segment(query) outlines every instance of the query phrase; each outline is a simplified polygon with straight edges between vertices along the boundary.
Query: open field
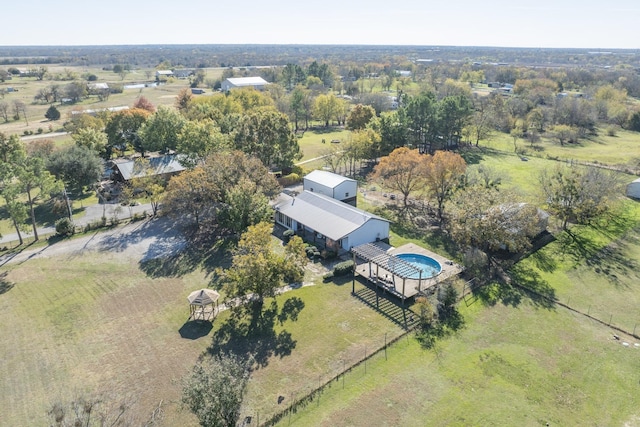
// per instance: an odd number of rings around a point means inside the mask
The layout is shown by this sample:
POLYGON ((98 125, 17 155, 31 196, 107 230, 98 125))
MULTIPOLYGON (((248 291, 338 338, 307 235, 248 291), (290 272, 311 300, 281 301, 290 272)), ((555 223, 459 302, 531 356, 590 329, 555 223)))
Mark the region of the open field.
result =
POLYGON ((354 426, 386 425, 390 426, 505 425, 532 426, 557 425, 637 425, 640 420, 638 384, 640 368, 640 348, 623 346, 620 341, 613 340, 610 330, 585 318, 558 307, 544 308, 524 299, 519 302, 504 300, 489 309, 478 302, 468 307, 460 305, 468 326, 455 336, 439 342, 434 351, 422 350, 415 340, 402 340, 388 350, 388 361, 381 352, 369 362, 366 373, 362 365, 346 375, 344 390, 340 379, 320 395, 320 403, 312 402, 304 409, 284 418, 280 425, 319 426, 349 425, 354 426))
MULTIPOLYGON (((0 132, 7 134, 17 133, 21 135, 27 130, 35 132, 41 127, 45 134, 51 130, 56 131, 62 129, 62 125, 72 110, 93 109, 99 109, 118 106, 131 106, 139 96, 144 96, 157 106, 162 105, 173 105, 175 97, 180 90, 189 87, 189 79, 173 79, 159 87, 148 87, 136 89, 124 89, 123 93, 110 95, 108 99, 100 102, 96 96, 92 96, 76 104, 63 105, 59 103, 55 104, 61 114, 61 119, 54 122, 49 121, 43 117, 50 104, 42 104, 34 103, 34 97, 40 89, 56 84, 62 87, 70 82, 64 81, 49 80, 46 75, 43 81, 39 81, 34 77, 17 77, 0 84, 0 89, 11 87, 17 91, 7 93, 2 101, 8 103, 12 112, 12 104, 14 100, 19 100, 25 103, 27 107, 27 120, 22 119, 15 122, 11 116, 9 123, 0 122, 0 132)), ((91 83, 126 84, 146 83, 155 81, 155 69, 132 70, 125 75, 123 79, 117 74, 112 71, 106 71, 99 68, 71 67, 53 65, 47 67, 49 71, 49 76, 64 75, 67 71, 76 75, 79 80, 84 73, 97 75, 98 79, 91 83)), ((205 69, 207 79, 219 78, 223 72, 219 69, 205 69)), ((16 68, 28 68, 30 65, 18 66, 16 68)))
MULTIPOLYGON (((0 426, 43 425, 47 408, 56 400, 67 401, 83 393, 107 392, 121 396, 133 396, 137 409, 144 415, 162 400, 167 416, 167 425, 196 425, 195 417, 179 408, 180 380, 207 348, 251 349, 259 356, 262 367, 254 373, 248 391, 245 410, 249 413, 257 412, 266 417, 278 408, 277 399, 279 395, 301 394, 317 384, 318 379, 335 374, 342 365, 360 359, 364 351, 382 345, 386 333, 390 339, 402 331, 396 322, 380 315, 358 299, 350 298, 350 286, 329 284, 307 287, 286 294, 277 300, 280 307, 285 307, 287 298, 298 297, 302 302, 297 320, 279 322, 265 314, 264 318, 273 321, 271 333, 245 336, 240 333, 240 324, 229 319, 229 312, 223 312, 215 322, 213 331, 197 329, 185 323, 188 313, 186 298, 189 292, 207 284, 206 273, 200 270, 162 277, 151 267, 142 267, 137 258, 126 252, 109 252, 74 252, 7 265, 0 294, 0 358, 4 361, 0 368, 0 407, 4 408, 0 426)), ((319 283, 319 272, 308 274, 319 283)))
MULTIPOLYGON (((640 133, 623 130, 618 130, 615 136, 609 136, 604 129, 598 129, 598 135, 580 140, 578 143, 561 146, 557 141, 542 137, 541 142, 532 147, 529 142, 524 139, 518 139, 517 146, 520 151, 524 150, 526 156, 547 158, 563 160, 575 160, 583 162, 601 163, 607 165, 626 167, 638 170, 640 162, 640 133)), ((479 145, 501 151, 514 153, 513 138, 506 134, 497 133, 488 141, 481 141, 479 145)))

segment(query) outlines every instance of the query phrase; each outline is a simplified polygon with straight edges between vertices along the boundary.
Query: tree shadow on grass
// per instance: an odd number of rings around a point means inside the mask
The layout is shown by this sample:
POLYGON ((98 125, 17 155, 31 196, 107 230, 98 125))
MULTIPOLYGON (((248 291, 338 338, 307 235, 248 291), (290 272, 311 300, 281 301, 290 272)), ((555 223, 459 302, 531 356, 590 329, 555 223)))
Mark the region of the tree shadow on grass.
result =
POLYGON ((232 241, 220 239, 210 245, 201 245, 187 244, 181 251, 173 253, 168 256, 153 258, 144 258, 139 263, 140 268, 147 276, 155 278, 164 277, 180 277, 201 268, 208 274, 212 273, 218 267, 226 268, 230 266, 231 258, 229 251, 233 245, 232 241))
POLYGON ((483 286, 472 287, 474 296, 487 305, 494 305, 498 303, 508 306, 517 307, 526 300, 530 302, 533 306, 550 310, 555 308, 556 304, 555 290, 551 287, 547 281, 543 279, 537 271, 520 263, 515 265, 505 273, 507 280, 495 281, 483 286))
POLYGON ((214 334, 211 346, 206 350, 210 355, 233 353, 245 360, 253 359, 258 367, 267 367, 270 358, 276 356, 281 358, 290 355, 297 343, 287 330, 275 331, 276 321, 283 323, 286 320, 296 321, 299 313, 304 307, 304 302, 295 296, 285 301, 283 308, 280 312, 277 301, 273 299, 268 307, 264 307, 260 304, 253 302, 235 309, 230 318, 226 320, 214 334))
POLYGON ((5 271, 1 273, 0 274, 0 295, 1 295, 11 290, 15 285, 14 283, 8 281, 7 278, 8 273, 9 272, 5 271))

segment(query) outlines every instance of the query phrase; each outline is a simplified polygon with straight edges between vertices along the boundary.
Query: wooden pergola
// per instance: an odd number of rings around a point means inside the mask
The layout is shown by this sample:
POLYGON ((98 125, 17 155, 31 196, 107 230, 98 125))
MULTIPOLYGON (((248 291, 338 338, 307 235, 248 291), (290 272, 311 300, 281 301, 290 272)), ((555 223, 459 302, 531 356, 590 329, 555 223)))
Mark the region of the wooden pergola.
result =
POLYGON ((352 286, 352 293, 355 293, 355 278, 357 271, 357 257, 367 262, 369 272, 368 276, 362 275, 377 286, 401 298, 403 305, 407 297, 406 288, 406 279, 418 279, 418 291, 420 291, 423 271, 406 261, 389 253, 384 249, 375 243, 369 243, 350 248, 353 255, 354 267, 352 286), (396 285, 396 277, 402 279, 402 292, 398 291, 396 285), (381 277, 380 268, 385 271, 385 277, 381 277), (390 273, 391 279, 388 278, 390 273))
POLYGON ((189 294, 187 298, 190 304, 190 314, 189 319, 193 318, 195 320, 201 319, 202 320, 208 320, 214 317, 217 307, 217 302, 220 296, 219 293, 211 289, 200 289, 189 294), (209 305, 211 309, 207 309, 209 305))

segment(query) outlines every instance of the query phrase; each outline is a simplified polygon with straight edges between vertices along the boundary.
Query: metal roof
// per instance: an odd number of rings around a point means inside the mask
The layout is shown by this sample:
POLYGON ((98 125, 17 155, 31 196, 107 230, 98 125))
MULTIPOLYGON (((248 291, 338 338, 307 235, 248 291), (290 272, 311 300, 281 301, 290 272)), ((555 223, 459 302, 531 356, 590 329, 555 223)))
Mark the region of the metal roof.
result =
POLYGON ((129 180, 136 177, 146 176, 148 171, 150 171, 149 175, 160 175, 180 172, 186 168, 178 161, 180 156, 172 155, 167 155, 165 156, 148 158, 148 169, 136 168, 135 160, 117 160, 113 161, 115 167, 117 167, 121 175, 124 180, 129 180))
POLYGON ((416 273, 420 276, 421 270, 402 259, 388 253, 383 249, 374 243, 368 243, 351 248, 351 252, 355 254, 357 257, 380 266, 401 278, 415 278, 416 273))
POLYGON ((296 197, 291 198, 282 203, 275 205, 275 209, 296 221, 335 241, 343 238, 359 228, 370 220, 389 221, 385 219, 337 200, 324 195, 307 191, 303 191, 296 197))
POLYGON ((269 83, 261 77, 243 77, 241 78, 229 78, 226 80, 236 87, 249 86, 263 86, 269 83))
POLYGON ((345 177, 341 175, 326 171, 320 170, 314 170, 305 176, 304 179, 313 181, 329 188, 334 188, 344 182, 350 181, 351 182, 356 182, 353 179, 345 177))

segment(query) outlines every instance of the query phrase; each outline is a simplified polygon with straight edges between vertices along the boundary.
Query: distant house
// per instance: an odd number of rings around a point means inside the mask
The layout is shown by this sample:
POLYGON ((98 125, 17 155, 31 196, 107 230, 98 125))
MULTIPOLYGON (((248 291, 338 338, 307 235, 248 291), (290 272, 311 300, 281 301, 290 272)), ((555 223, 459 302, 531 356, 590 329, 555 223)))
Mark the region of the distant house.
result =
POLYGON ((90 83, 87 85, 88 93, 91 95, 97 95, 105 93, 109 93, 110 89, 107 83, 90 83))
POLYGON ((156 79, 157 81, 169 79, 167 78, 172 77, 174 75, 172 70, 157 70, 156 73, 156 79))
POLYGON ((128 183, 131 179, 146 176, 160 176, 167 181, 172 176, 181 172, 185 169, 179 161, 179 155, 166 155, 164 156, 154 157, 148 158, 148 165, 143 166, 132 159, 115 159, 110 161, 107 166, 111 171, 111 180, 128 183))
POLYGON ((172 76, 179 79, 185 79, 195 74, 195 70, 193 69, 174 69, 172 72, 172 76))
POLYGON ((109 88, 108 84, 103 82, 104 83, 92 83, 88 84, 88 89, 91 90, 108 90, 109 88))
POLYGON ((640 177, 627 185, 626 190, 626 195, 629 197, 640 200, 640 177))
POLYGON ((331 172, 320 170, 314 170, 305 176, 303 180, 303 190, 322 194, 353 206, 357 206, 356 198, 357 194, 357 181, 331 172))
POLYGON ((276 222, 300 235, 324 245, 327 249, 338 252, 349 251, 351 247, 386 239, 389 237, 389 221, 380 217, 322 194, 304 191, 295 197, 281 195, 280 202, 274 206, 276 222))
POLYGON ((395 71, 399 77, 411 77, 412 73, 410 70, 397 70, 395 71))
POLYGON ((241 78, 229 78, 223 81, 221 85, 221 90, 224 92, 237 88, 251 87, 257 90, 263 90, 269 83, 261 77, 245 77, 241 78))

